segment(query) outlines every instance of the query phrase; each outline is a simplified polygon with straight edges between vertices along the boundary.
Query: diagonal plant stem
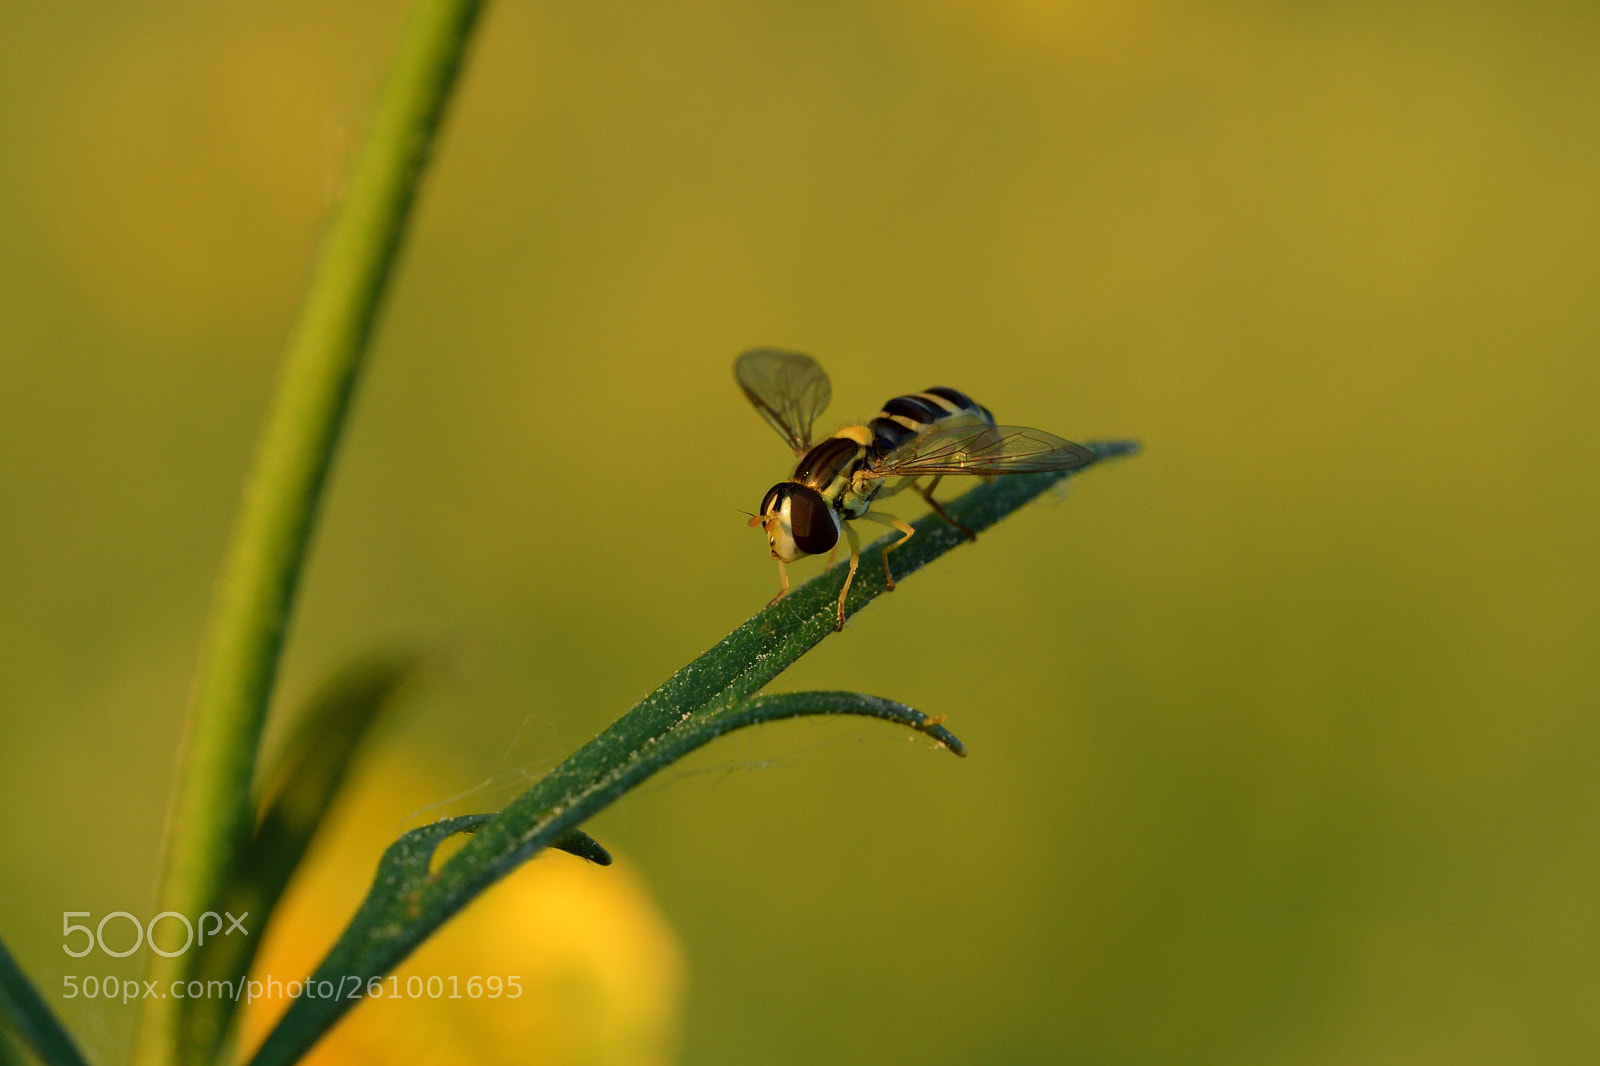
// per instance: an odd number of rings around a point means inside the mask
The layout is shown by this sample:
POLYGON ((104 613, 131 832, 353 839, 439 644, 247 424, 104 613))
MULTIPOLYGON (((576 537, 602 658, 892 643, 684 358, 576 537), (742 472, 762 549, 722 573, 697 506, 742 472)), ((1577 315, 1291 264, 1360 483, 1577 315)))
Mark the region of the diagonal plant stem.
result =
MULTIPOLYGON (((368 980, 386 974, 436 929, 489 886, 660 769, 730 729, 805 714, 859 714, 901 722, 926 733, 960 755, 965 749, 937 721, 891 701, 853 693, 809 693, 756 697, 762 687, 833 632, 836 598, 844 573, 842 562, 757 614, 675 675, 496 815, 428 827, 406 835, 387 852, 366 902, 312 977, 343 993, 296 1000, 252 1059, 252 1066, 287 1066, 356 1003, 368 980), (427 873, 429 856, 442 838, 471 822, 474 837, 433 875, 427 873)), ((1075 472, 1058 471, 997 479, 946 505, 951 517, 973 531, 983 531, 1075 472)), ((901 579, 965 541, 961 532, 930 514, 915 524, 918 533, 894 554, 895 573, 901 579)), ((850 616, 887 590, 881 568, 882 552, 898 533, 881 538, 865 551, 844 608, 850 616)), ((1115 441, 1089 444, 1099 460, 1136 452, 1133 442, 1115 441)))
MULTIPOLYGON (((251 787, 260 739, 295 593, 318 507, 365 352, 421 177, 483 0, 416 0, 410 9, 344 198, 330 221, 292 334, 216 591, 192 699, 168 831, 160 908, 195 918, 212 908, 249 838, 253 821, 251 787)), ((185 1047, 178 1031, 178 1000, 146 1000, 135 1061, 147 1066, 197 1060, 212 1049, 185 1047)), ((193 969, 192 953, 169 960, 156 956, 152 968, 157 979, 175 979, 193 969)))

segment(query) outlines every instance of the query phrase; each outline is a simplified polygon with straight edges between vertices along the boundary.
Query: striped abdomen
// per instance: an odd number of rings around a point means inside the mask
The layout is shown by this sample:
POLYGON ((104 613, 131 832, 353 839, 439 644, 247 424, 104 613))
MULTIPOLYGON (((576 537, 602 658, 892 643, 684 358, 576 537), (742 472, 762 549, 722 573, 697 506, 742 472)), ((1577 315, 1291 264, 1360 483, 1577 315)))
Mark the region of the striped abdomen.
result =
POLYGON ((994 418, 989 411, 962 393, 950 388, 934 387, 919 393, 894 398, 867 424, 872 436, 871 451, 877 456, 887 455, 913 439, 937 428, 952 428, 963 425, 994 424, 994 418))

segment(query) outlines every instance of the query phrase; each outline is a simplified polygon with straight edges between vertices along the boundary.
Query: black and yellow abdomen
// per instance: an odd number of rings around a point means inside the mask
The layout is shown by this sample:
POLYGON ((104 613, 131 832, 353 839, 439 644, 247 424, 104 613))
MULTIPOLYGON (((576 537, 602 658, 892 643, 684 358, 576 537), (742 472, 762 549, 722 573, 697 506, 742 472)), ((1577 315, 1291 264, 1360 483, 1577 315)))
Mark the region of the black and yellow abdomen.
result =
POLYGON ((894 398, 867 424, 872 436, 871 448, 875 458, 888 455, 911 441, 936 429, 953 428, 963 425, 996 424, 989 411, 959 391, 943 387, 934 387, 919 393, 894 398))

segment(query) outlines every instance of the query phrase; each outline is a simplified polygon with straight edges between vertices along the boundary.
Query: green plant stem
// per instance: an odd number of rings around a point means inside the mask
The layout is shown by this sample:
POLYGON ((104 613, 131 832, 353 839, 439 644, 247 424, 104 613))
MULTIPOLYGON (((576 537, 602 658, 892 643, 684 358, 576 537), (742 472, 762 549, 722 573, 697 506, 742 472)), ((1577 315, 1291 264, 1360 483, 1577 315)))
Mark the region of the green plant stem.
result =
MULTIPOLYGON (((428 156, 482 0, 418 0, 412 5, 344 197, 326 232, 287 352, 217 588, 192 700, 169 827, 160 907, 196 919, 215 903, 253 828, 251 789, 259 742, 307 545, 364 353, 428 156)), ((177 1000, 146 1000, 136 1061, 146 1066, 193 1060, 210 1049, 185 1048, 177 1030, 177 1000)), ((157 978, 175 979, 192 967, 193 959, 156 957, 152 969, 157 978)))

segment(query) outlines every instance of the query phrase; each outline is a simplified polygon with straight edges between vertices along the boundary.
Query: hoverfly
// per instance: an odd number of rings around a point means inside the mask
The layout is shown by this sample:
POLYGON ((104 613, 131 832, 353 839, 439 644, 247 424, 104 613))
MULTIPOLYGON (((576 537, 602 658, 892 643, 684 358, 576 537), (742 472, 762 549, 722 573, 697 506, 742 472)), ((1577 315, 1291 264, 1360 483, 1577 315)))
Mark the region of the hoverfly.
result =
POLYGON ((860 545, 851 521, 865 520, 897 529, 903 536, 883 551, 885 581, 891 591, 896 585, 889 567, 889 552, 905 543, 916 531, 901 519, 873 509, 874 501, 913 487, 939 516, 972 540, 976 535, 953 520, 932 495, 943 475, 995 475, 1071 469, 1092 463, 1097 456, 1086 447, 1035 429, 997 425, 988 410, 955 389, 940 387, 894 398, 866 425, 851 426, 812 446, 812 425, 832 399, 829 378, 813 358, 799 353, 763 348, 744 352, 735 363, 736 379, 755 408, 800 457, 793 475, 767 492, 750 526, 762 526, 783 583, 774 603, 790 591, 786 564, 804 556, 834 551, 842 531, 850 548, 849 569, 837 602, 835 630, 843 628, 845 599, 858 566, 860 545))

